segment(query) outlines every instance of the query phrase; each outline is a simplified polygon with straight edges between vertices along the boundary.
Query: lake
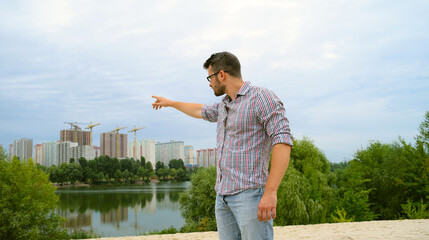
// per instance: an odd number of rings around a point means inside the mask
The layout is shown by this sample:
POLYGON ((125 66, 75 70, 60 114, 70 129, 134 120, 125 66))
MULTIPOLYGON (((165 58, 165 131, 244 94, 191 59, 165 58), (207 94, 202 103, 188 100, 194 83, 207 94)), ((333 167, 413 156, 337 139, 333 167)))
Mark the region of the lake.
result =
POLYGON ((179 230, 184 224, 184 220, 180 214, 179 193, 186 191, 191 182, 181 182, 179 183, 150 183, 143 185, 96 186, 64 188, 56 190, 60 196, 59 206, 57 212, 66 219, 66 226, 71 231, 79 229, 87 231, 92 231, 104 237, 136 236, 151 231, 164 229, 172 226, 179 230))

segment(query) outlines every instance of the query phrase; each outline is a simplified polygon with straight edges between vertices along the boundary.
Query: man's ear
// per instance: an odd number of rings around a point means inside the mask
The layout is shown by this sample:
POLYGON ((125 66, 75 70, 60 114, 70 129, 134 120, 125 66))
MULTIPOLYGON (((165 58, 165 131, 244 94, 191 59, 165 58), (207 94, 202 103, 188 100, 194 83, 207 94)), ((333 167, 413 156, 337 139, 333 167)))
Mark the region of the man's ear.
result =
POLYGON ((219 74, 221 82, 222 80, 223 82, 226 78, 226 74, 222 69, 219 74))

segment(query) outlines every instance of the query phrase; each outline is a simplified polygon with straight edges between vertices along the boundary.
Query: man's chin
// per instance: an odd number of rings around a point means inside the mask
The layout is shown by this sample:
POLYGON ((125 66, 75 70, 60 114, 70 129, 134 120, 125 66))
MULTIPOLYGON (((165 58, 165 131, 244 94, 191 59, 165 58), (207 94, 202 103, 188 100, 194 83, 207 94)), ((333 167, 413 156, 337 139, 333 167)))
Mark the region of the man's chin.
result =
POLYGON ((223 95, 226 93, 220 93, 214 92, 214 95, 218 97, 223 95))

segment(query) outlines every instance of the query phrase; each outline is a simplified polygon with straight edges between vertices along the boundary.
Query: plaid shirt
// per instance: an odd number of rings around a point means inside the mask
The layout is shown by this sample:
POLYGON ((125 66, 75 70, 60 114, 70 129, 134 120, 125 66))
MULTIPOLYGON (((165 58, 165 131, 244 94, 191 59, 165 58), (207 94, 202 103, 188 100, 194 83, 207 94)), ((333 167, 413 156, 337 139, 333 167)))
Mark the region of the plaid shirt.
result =
POLYGON ((204 105, 202 109, 202 118, 211 122, 217 122, 217 149, 216 153, 217 165, 217 178, 215 188, 218 195, 230 195, 235 194, 247 189, 260 188, 265 186, 268 175, 268 164, 273 146, 278 143, 284 143, 292 146, 292 138, 289 127, 289 123, 285 115, 285 110, 281 101, 273 92, 263 88, 252 86, 250 82, 245 82, 238 92, 233 102, 229 96, 225 96, 221 102, 211 105, 204 105))

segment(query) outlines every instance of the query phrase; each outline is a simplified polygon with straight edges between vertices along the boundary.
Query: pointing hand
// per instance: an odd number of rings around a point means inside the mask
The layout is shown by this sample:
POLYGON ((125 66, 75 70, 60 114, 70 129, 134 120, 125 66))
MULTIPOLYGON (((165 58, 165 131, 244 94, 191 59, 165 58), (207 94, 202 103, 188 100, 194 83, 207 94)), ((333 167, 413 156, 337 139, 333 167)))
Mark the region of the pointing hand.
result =
POLYGON ((152 104, 152 105, 155 110, 161 109, 163 107, 167 107, 171 106, 171 100, 167 99, 163 97, 157 96, 151 96, 157 100, 152 104))

